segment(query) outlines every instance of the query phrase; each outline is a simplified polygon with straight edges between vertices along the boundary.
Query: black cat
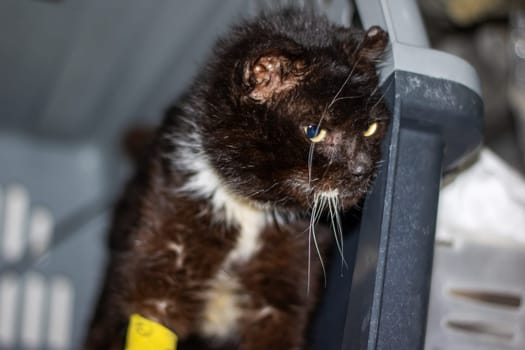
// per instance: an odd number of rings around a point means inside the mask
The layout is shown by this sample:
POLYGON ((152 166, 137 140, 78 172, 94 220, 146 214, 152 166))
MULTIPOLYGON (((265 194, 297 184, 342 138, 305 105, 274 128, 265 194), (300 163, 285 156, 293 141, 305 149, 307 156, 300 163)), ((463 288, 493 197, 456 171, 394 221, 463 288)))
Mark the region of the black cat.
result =
POLYGON ((123 349, 127 323, 133 312, 161 324, 178 334, 181 348, 216 349, 304 349, 305 331, 319 291, 322 265, 312 254, 322 256, 329 234, 314 224, 325 207, 334 215, 335 241, 340 239, 337 213, 356 204, 366 193, 380 157, 380 145, 387 128, 388 114, 378 87, 376 68, 388 42, 387 34, 377 26, 365 31, 335 26, 323 17, 296 10, 284 10, 260 16, 236 27, 217 44, 213 55, 190 89, 187 101, 168 113, 144 162, 117 209, 112 232, 113 251, 103 294, 88 337, 87 349, 123 349))

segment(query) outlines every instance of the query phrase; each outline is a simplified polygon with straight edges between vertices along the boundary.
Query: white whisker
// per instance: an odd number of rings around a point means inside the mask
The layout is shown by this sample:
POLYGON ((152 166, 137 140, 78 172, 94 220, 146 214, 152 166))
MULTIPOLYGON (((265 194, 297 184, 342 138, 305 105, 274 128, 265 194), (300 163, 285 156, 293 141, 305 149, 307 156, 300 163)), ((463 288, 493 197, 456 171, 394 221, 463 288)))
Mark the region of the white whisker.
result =
POLYGON ((315 233, 315 230, 314 230, 312 235, 314 243, 319 259, 323 273, 324 281, 324 286, 326 287, 327 282, 325 266, 324 267, 324 262, 322 256, 317 240, 315 233))
POLYGON ((346 85, 349 81, 354 71, 357 66, 357 64, 359 61, 359 56, 354 63, 350 72, 340 88, 330 103, 327 107, 326 110, 330 108, 335 102, 343 90, 346 85))
POLYGON ((331 227, 334 237, 337 249, 341 258, 341 276, 345 267, 348 268, 348 265, 344 256, 344 242, 342 223, 340 214, 342 209, 342 203, 340 200, 338 190, 330 190, 328 191, 318 192, 314 194, 313 204, 311 209, 310 224, 308 230, 308 276, 307 293, 309 293, 311 268, 311 259, 312 241, 320 261, 320 263, 323 273, 325 288, 327 283, 326 276, 326 270, 320 246, 317 239, 316 232, 316 225, 320 219, 327 207, 331 222, 331 227))
POLYGON ((332 231, 333 231, 336 244, 336 246, 340 254, 342 259, 344 260, 342 247, 341 243, 339 239, 339 233, 336 222, 335 217, 337 215, 337 209, 335 206, 334 199, 337 197, 330 197, 328 201, 329 209, 329 215, 330 215, 332 231))
MULTIPOLYGON (((373 111, 385 97, 385 95, 383 92, 380 97, 374 104, 370 109, 370 111, 373 111)), ((388 85, 384 90, 385 92, 389 90, 393 80, 391 81, 390 81, 388 85)), ((379 84, 376 88, 377 89, 379 88, 379 84)), ((369 99, 373 96, 374 95, 371 95, 369 99)), ((368 105, 368 100, 367 103, 366 105, 368 105)))
POLYGON ((314 149, 314 143, 311 143, 310 145, 308 157, 308 183, 309 187, 311 186, 312 174, 312 168, 314 149))
POLYGON ((335 235, 339 234, 339 238, 341 246, 341 275, 344 267, 348 268, 348 265, 345 259, 344 254, 344 242, 342 224, 339 210, 342 210, 342 204, 339 203, 339 197, 335 197, 333 198, 334 204, 334 208, 336 228, 334 229, 334 233, 335 235), (341 209, 337 208, 341 205, 341 209))
POLYGON ((359 61, 359 56, 354 63, 348 75, 335 95, 329 104, 325 107, 317 124, 317 128, 320 129, 327 112, 338 99, 345 86, 347 85, 351 78, 353 73, 356 68, 359 61))
POLYGON ((250 198, 253 197, 254 197, 260 194, 268 192, 280 184, 279 182, 275 182, 275 183, 268 187, 251 193, 246 196, 250 198))
POLYGON ((376 95, 377 91, 380 87, 380 86, 381 85, 377 84, 373 91, 370 93, 369 97, 366 102, 365 107, 365 109, 368 109, 368 105, 370 100, 376 95))
POLYGON ((307 294, 309 294, 310 288, 311 262, 311 243, 313 239, 314 246, 318 255, 323 273, 325 287, 326 285, 326 271, 320 248, 317 239, 315 231, 315 227, 319 220, 322 214, 327 201, 326 197, 321 194, 317 193, 314 196, 314 202, 311 214, 310 221, 308 243, 308 263, 307 290, 307 294))
POLYGON ((363 97, 361 96, 346 96, 344 97, 340 97, 335 100, 334 103, 339 101, 353 99, 358 99, 363 97))
POLYGON ((307 295, 309 295, 310 285, 311 265, 311 236, 312 232, 311 228, 311 224, 310 222, 310 227, 308 231, 308 253, 307 272, 307 295))

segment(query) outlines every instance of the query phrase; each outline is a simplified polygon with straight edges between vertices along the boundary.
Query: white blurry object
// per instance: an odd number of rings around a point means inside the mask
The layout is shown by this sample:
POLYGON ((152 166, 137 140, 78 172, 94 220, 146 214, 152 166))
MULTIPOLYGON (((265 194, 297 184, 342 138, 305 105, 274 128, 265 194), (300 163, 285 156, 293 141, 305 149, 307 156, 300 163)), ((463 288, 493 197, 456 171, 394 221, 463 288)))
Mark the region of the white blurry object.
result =
POLYGON ((462 173, 451 183, 442 189, 440 194, 436 234, 438 240, 447 240, 457 238, 458 235, 465 236, 470 236, 471 239, 507 242, 511 244, 516 243, 522 243, 525 247, 525 179, 518 173, 507 165, 488 149, 484 149, 480 153, 479 160, 467 170, 462 173))
POLYGON ((476 163, 462 173, 451 183, 442 189, 440 196, 431 289, 427 327, 425 350, 525 350, 525 243, 525 180, 489 150, 483 149, 476 163))

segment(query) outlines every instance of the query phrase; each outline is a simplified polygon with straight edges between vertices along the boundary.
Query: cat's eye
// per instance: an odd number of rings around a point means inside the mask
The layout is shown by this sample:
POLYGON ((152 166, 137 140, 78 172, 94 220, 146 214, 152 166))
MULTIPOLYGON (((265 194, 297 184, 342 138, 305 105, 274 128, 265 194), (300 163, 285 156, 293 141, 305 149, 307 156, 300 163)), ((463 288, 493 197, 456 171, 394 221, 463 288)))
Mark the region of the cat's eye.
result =
POLYGON ((318 125, 310 125, 308 126, 303 128, 306 136, 311 142, 315 143, 323 141, 326 138, 327 134, 327 130, 319 127, 318 125))
POLYGON ((373 122, 363 134, 363 136, 368 137, 372 136, 377 130, 378 126, 378 124, 377 122, 373 122))

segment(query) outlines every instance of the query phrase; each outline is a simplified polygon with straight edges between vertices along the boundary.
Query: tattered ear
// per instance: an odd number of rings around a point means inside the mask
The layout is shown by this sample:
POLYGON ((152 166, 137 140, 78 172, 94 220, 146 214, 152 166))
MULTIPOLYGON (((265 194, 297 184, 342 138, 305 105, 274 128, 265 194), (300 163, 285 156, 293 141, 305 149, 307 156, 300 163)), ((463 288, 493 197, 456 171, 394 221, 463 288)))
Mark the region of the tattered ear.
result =
POLYGON ((357 53, 357 57, 366 59, 368 61, 376 62, 381 59, 382 55, 383 55, 388 44, 388 33, 378 26, 371 26, 365 33, 357 53))
POLYGON ((276 94, 292 89, 297 85, 304 73, 305 63, 300 60, 292 60, 281 54, 268 54, 260 57, 253 61, 246 62, 244 66, 243 78, 243 82, 249 89, 248 96, 252 99, 259 102, 265 102, 276 94))

